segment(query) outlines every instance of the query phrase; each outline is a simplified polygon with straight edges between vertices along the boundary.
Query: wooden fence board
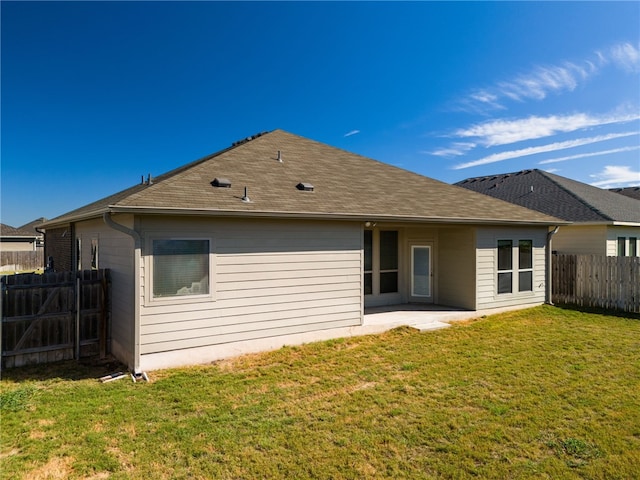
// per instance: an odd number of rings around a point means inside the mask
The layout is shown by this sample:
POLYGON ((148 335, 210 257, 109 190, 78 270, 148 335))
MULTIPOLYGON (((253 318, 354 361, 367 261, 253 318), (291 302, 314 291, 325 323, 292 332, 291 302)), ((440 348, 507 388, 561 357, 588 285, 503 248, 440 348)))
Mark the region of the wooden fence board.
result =
POLYGON ((28 274, 5 276, 1 278, 2 288, 2 367, 7 368, 26 364, 47 362, 73 358, 76 351, 83 357, 97 355, 104 357, 109 352, 108 339, 110 328, 110 275, 108 269, 76 272, 51 272, 40 275, 28 274), (76 318, 80 318, 79 339, 76 339, 76 318), (79 312, 76 311, 76 299, 80 305, 79 312), (77 278, 79 287, 75 286, 77 278))
POLYGON ((610 257, 594 255, 561 255, 554 255, 552 266, 552 298, 554 303, 569 304, 586 307, 594 307, 636 313, 640 313, 640 257, 610 257))

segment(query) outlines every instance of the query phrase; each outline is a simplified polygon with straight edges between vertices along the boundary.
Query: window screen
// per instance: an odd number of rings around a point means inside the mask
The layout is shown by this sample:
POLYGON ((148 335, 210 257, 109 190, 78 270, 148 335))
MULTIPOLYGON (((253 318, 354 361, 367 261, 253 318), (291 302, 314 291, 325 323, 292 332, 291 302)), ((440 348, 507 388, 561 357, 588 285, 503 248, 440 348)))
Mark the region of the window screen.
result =
POLYGON ((518 242, 519 282, 518 290, 521 292, 533 290, 533 255, 532 240, 521 240, 518 242))
POLYGON ((209 293, 209 240, 195 239, 170 239, 166 240, 153 240, 153 298, 190 295, 200 295, 209 293))
POLYGON ((511 293, 512 291, 513 274, 512 270, 513 266, 513 256, 512 252, 513 244, 513 240, 498 240, 498 287, 497 292, 498 294, 511 293))
POLYGON ((393 293, 398 291, 398 231, 380 231, 380 293, 393 293))
POLYGON ((624 237, 618 237, 617 240, 617 255, 620 256, 626 256, 626 238, 624 237))

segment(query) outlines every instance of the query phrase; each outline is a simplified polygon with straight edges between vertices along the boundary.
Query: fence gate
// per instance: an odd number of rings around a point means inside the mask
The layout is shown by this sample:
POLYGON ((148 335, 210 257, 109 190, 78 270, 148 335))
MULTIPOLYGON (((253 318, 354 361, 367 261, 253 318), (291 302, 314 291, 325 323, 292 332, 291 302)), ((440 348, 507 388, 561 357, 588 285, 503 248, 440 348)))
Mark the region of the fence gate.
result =
POLYGON ((109 353, 110 323, 110 272, 106 269, 71 272, 56 272, 39 275, 35 274, 9 275, 1 278, 2 294, 1 348, 2 368, 10 368, 24 365, 95 356, 105 357, 109 353))

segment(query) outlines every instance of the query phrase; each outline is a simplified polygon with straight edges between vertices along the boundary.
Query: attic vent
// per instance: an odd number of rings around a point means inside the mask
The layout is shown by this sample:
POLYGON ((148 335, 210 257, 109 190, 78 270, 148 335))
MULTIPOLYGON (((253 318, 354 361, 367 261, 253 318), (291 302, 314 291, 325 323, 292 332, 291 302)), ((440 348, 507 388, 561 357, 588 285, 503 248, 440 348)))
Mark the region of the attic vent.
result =
POLYGON ((220 177, 221 178, 216 178, 211 182, 212 186, 216 187, 229 188, 231 187, 231 182, 229 179, 220 177))
POLYGON ((297 184, 296 188, 299 190, 304 191, 314 191, 314 187, 313 185, 309 183, 305 183, 301 182, 302 183, 297 184))

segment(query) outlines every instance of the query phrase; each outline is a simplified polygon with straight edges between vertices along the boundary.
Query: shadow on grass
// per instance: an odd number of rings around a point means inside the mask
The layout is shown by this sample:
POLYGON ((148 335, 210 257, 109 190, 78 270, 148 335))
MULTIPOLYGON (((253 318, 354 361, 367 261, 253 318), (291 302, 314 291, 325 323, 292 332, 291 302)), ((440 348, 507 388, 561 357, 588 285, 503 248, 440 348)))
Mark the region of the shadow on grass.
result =
POLYGON ((593 314, 601 315, 612 316, 629 319, 640 320, 640 313, 629 312, 618 310, 579 306, 571 304, 563 304, 555 303, 554 306, 561 309, 571 311, 593 314))
POLYGON ((108 358, 100 361, 85 361, 79 362, 72 360, 57 362, 46 364, 24 366, 8 369, 2 369, 1 376, 2 381, 7 381, 19 383, 25 381, 41 381, 58 379, 65 380, 82 380, 94 378, 97 379, 105 375, 121 371, 126 373, 128 368, 113 358, 108 358))

